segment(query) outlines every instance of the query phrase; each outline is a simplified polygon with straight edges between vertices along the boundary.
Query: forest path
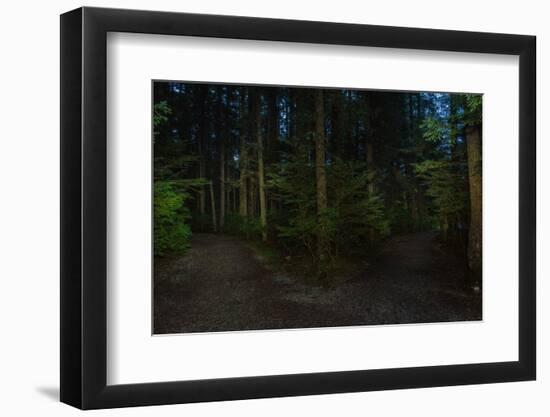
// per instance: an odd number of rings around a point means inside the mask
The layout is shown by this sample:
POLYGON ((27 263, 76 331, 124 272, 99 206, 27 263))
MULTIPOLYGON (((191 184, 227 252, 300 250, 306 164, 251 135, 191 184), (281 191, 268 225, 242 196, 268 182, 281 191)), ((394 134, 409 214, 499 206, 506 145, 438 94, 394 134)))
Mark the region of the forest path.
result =
POLYGON ((389 239, 382 245, 381 253, 387 261, 386 267, 390 267, 394 270, 413 271, 424 268, 432 263, 433 257, 433 252, 437 235, 436 232, 429 231, 393 237, 389 239))
POLYGON ((436 232, 420 232, 412 234, 392 237, 383 244, 376 262, 364 271, 360 277, 366 282, 361 293, 372 300, 367 307, 368 315, 379 318, 379 323, 401 323, 468 320, 481 319, 481 295, 471 293, 464 288, 465 272, 460 259, 447 252, 438 241, 436 232))
POLYGON ((154 309, 155 333, 167 333, 313 327, 395 323, 471 320, 481 318, 481 297, 464 292, 461 286, 462 272, 457 270, 451 259, 443 258, 433 231, 408 235, 394 237, 385 242, 375 262, 356 274, 353 278, 336 286, 325 288, 308 285, 283 272, 270 270, 250 247, 237 238, 223 235, 197 234, 193 236, 191 249, 182 257, 159 260, 155 266, 155 298, 154 309))
POLYGON ((284 275, 271 271, 264 266, 261 259, 240 239, 226 235, 196 234, 192 237, 191 248, 183 257, 161 260, 155 267, 155 276, 160 279, 155 281, 155 333, 167 333, 256 329, 290 327, 310 327, 326 313, 323 308, 312 303, 301 305, 288 299, 292 289, 306 289, 304 285, 292 281, 284 275))

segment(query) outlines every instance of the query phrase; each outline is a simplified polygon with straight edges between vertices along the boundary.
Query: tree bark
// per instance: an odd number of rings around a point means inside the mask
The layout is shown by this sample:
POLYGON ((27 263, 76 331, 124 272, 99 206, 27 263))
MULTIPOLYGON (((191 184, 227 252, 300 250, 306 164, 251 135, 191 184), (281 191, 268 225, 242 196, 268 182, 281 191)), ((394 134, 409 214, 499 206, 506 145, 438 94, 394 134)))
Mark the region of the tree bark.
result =
POLYGON ((482 167, 481 158, 481 138, 479 126, 468 126, 466 129, 466 138, 468 161, 468 170, 470 197, 470 223, 468 243, 468 265, 475 281, 479 280, 481 276, 482 260, 482 175, 481 171, 482 167))
MULTIPOLYGON (((219 225, 221 231, 223 229, 225 221, 226 193, 226 180, 225 169, 226 147, 226 138, 228 131, 228 119, 227 112, 224 112, 223 99, 223 89, 219 88, 218 93, 219 93, 218 102, 218 130, 217 135, 219 135, 220 153, 219 157, 220 177, 219 176, 220 184, 219 194, 220 202, 219 225)), ((230 95, 230 89, 227 92, 228 98, 230 95)))
MULTIPOLYGON (((368 181, 367 190, 369 197, 373 197, 375 193, 374 176, 375 178, 374 153, 374 125, 373 121, 374 115, 374 104, 373 100, 368 100, 366 104, 367 108, 366 126, 367 126, 365 149, 365 157, 367 165, 368 181)), ((375 240, 375 229, 371 227, 368 234, 368 238, 371 245, 375 240)))
POLYGON ((264 155, 267 162, 269 163, 275 160, 277 153, 279 150, 279 116, 278 101, 277 90, 272 88, 267 93, 268 106, 267 119, 267 155, 264 155))
MULTIPOLYGON (((417 152, 415 151, 411 156, 406 166, 407 176, 409 177, 410 187, 410 199, 411 215, 413 223, 413 231, 416 231, 420 229, 420 221, 419 202, 420 198, 419 193, 419 189, 412 165, 417 163, 417 152)), ((416 148, 418 144, 422 139, 421 137, 417 137, 416 126, 420 125, 420 119, 414 115, 414 111, 413 94, 408 97, 408 116, 409 122, 408 129, 410 146, 411 145, 416 148)))
POLYGON ((216 210, 214 193, 213 184, 211 180, 209 184, 210 192, 211 207, 212 215, 212 227, 214 232, 217 232, 217 223, 216 210))
POLYGON ((231 176, 230 174, 231 179, 232 207, 232 212, 233 214, 238 213, 238 209, 237 196, 238 188, 236 185, 237 179, 236 174, 234 170, 232 170, 231 176))
POLYGON ((343 101, 342 91, 336 89, 332 94, 332 126, 333 124, 332 135, 330 141, 332 147, 331 154, 341 158, 343 155, 345 131, 343 101))
POLYGON ((248 179, 247 187, 248 193, 248 216, 254 218, 256 217, 257 209, 257 200, 256 185, 257 187, 256 181, 257 179, 255 175, 250 175, 248 179))
MULTIPOLYGON (((265 166, 269 166, 277 161, 279 152, 280 118, 280 111, 278 103, 278 97, 277 90, 269 88, 267 96, 268 105, 267 118, 267 136, 266 141, 267 145, 267 156, 264 151, 265 166)), ((276 201, 269 195, 268 190, 265 190, 266 198, 266 203, 268 207, 268 211, 274 212, 277 208, 276 201)))
POLYGON ((265 189, 264 166, 263 144, 262 137, 262 132, 260 108, 260 96, 258 92, 255 92, 253 96, 253 108, 254 128, 256 137, 257 155, 257 162, 258 188, 260 212, 260 223, 262 231, 262 241, 267 241, 267 224, 266 201, 265 189))
MULTIPOLYGON (((316 183, 317 211, 319 220, 322 220, 321 217, 325 212, 327 208, 327 195, 326 172, 326 148, 325 139, 324 110, 323 91, 319 89, 314 92, 315 125, 314 129, 315 137, 315 161, 316 183)), ((328 243, 326 233, 320 226, 317 238, 317 250, 320 262, 324 261, 326 255, 328 243)))
MULTIPOLYGON (((369 197, 373 197, 375 192, 374 179, 375 174, 374 163, 374 149, 372 141, 372 138, 367 139, 366 150, 366 157, 368 177, 368 182, 367 189, 369 197)), ((369 231, 369 242, 372 244, 375 240, 375 229, 371 227, 369 231)), ((370 136, 370 133, 367 135, 370 136)))
POLYGON ((248 166, 247 157, 248 159, 246 138, 247 134, 247 125, 245 120, 246 98, 245 99, 246 89, 241 89, 240 106, 240 117, 241 121, 240 128, 240 140, 239 163, 239 169, 240 173, 239 180, 239 215, 242 217, 248 217, 248 207, 247 196, 248 192, 247 187, 247 174, 248 166))
POLYGON ((226 183, 225 174, 225 139, 222 133, 220 148, 220 210, 219 219, 220 219, 219 223, 220 229, 223 229, 225 220, 225 210, 226 201, 225 181, 226 183))
POLYGON ((367 170, 369 174, 369 178, 368 189, 369 195, 373 195, 375 190, 373 178, 375 173, 374 162, 374 147, 372 141, 373 140, 368 138, 366 146, 366 154, 367 170))
MULTIPOLYGON (((199 97, 200 109, 198 131, 198 140, 199 162, 199 177, 203 179, 205 178, 206 171, 205 162, 205 152, 207 133, 207 126, 208 124, 206 107, 207 91, 204 87, 201 86, 199 92, 199 97)), ((201 185, 199 192, 199 210, 201 215, 204 215, 206 210, 206 197, 204 185, 201 185)))

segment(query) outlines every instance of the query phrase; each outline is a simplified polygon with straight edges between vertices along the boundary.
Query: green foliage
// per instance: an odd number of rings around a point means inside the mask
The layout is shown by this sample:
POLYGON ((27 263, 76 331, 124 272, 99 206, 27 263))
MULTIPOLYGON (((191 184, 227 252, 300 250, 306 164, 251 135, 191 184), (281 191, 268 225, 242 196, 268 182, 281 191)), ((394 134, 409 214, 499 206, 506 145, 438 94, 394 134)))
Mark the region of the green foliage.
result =
POLYGON ((262 234, 262 226, 259 218, 250 217, 242 219, 241 224, 241 233, 245 235, 248 238, 260 238, 262 234))
POLYGON ((469 112, 480 112, 482 107, 482 95, 476 94, 466 94, 465 96, 466 102, 466 106, 469 112))
POLYGON ((324 107, 321 115, 316 113, 313 93, 308 90, 288 88, 277 89, 178 83, 170 83, 157 90, 153 107, 155 207, 161 217, 155 219, 155 254, 183 250, 188 245, 189 227, 196 232, 220 232, 244 237, 252 244, 261 237, 263 231, 257 214, 260 200, 258 174, 260 148, 262 152, 266 179, 268 244, 293 260, 288 263, 307 265, 303 272, 326 272, 340 262, 356 263, 376 251, 376 247, 388 234, 409 233, 439 227, 443 222, 457 233, 467 229, 469 215, 466 139, 467 127, 481 124, 482 96, 478 94, 418 93, 394 93, 352 90, 336 90, 324 93, 324 107), (327 208, 319 213, 317 206, 316 150, 314 132, 317 119, 324 121, 326 190, 327 208), (241 177, 247 181, 246 202, 250 216, 242 217, 238 214, 241 196, 239 192, 241 177), (220 217, 221 201, 226 209, 223 229, 213 224, 220 217), (260 109, 254 104, 259 95, 260 109), (194 211, 191 219, 187 209, 194 211), (224 177, 225 187, 219 184, 224 177))
POLYGON ((277 225, 277 235, 287 247, 291 247, 307 253, 314 259, 316 251, 315 247, 317 228, 317 219, 315 169, 309 159, 308 139, 294 144, 294 152, 289 153, 287 160, 273 166, 267 175, 267 186, 271 193, 284 201, 287 214, 286 221, 281 224, 277 225))
POLYGON ((478 125, 481 123, 482 115, 482 95, 476 94, 466 94, 464 97, 465 104, 464 109, 463 122, 467 125, 478 125))
POLYGON ((422 122, 420 126, 423 132, 423 136, 425 140, 431 143, 436 143, 440 141, 448 132, 448 127, 440 120, 434 117, 428 117, 422 122))
POLYGON ((404 201, 400 199, 396 200, 388 209, 386 214, 388 221, 391 226, 391 233, 408 233, 415 228, 414 220, 411 214, 404 201))
POLYGON ((364 239, 373 231, 380 237, 386 236, 390 230, 388 221, 385 215, 385 206, 381 194, 376 191, 375 174, 369 171, 364 163, 356 161, 345 162, 337 158, 328 170, 330 201, 331 205, 335 210, 336 227, 341 236, 343 231, 346 235, 343 243, 349 240, 356 242, 364 239))
POLYGON ((457 223, 463 217, 467 202, 466 178, 462 172, 460 165, 444 160, 427 160, 420 163, 414 164, 415 172, 417 176, 426 186, 426 195, 432 199, 436 213, 440 218, 444 218, 451 222, 457 223))
POLYGON ((326 261, 325 269, 330 267, 343 252, 365 247, 365 243, 372 237, 381 238, 389 234, 389 223, 385 215, 384 202, 380 194, 374 191, 374 174, 369 172, 365 164, 357 161, 344 161, 338 158, 327 166, 327 182, 328 208, 321 213, 317 213, 316 198, 316 184, 315 169, 307 153, 299 148, 285 162, 278 165, 276 171, 269 174, 268 184, 271 192, 282 197, 288 214, 285 223, 278 226, 278 237, 284 241, 295 251, 307 253, 314 263, 326 261), (318 260, 319 252, 327 254, 328 259, 318 260), (326 247, 319 251, 319 236, 326 247))
POLYGON ((172 111, 168 104, 166 100, 159 102, 154 104, 153 109, 153 127, 157 127, 168 120, 168 116, 172 113, 172 111))
POLYGON ((243 236, 249 239, 258 239, 261 237, 262 227, 259 218, 255 218, 251 217, 249 218, 240 216, 239 214, 228 214, 225 218, 225 222, 223 231, 228 234, 237 235, 243 236))
MULTIPOLYGON (((184 174, 190 173, 199 158, 195 155, 184 154, 168 158, 164 157, 155 157, 154 162, 154 172, 155 178, 162 179, 170 179, 174 181, 176 180, 180 181, 183 185, 184 181, 189 187, 197 188, 210 182, 203 179, 202 183, 198 182, 195 182, 201 180, 197 178, 183 179, 180 177, 184 174)), ((179 151, 178 147, 173 146, 174 151, 179 151)))
POLYGON ((191 236, 191 230, 188 224, 186 223, 190 216, 188 209, 184 206, 184 202, 189 198, 189 194, 183 191, 176 192, 173 185, 169 182, 165 181, 159 181, 154 183, 154 252, 155 256, 163 256, 169 253, 182 253, 189 247, 189 243, 191 236))
POLYGON ((468 195, 467 163, 465 159, 465 145, 464 138, 465 126, 481 124, 482 96, 477 93, 450 97, 451 113, 447 116, 441 114, 425 118, 421 125, 423 139, 434 147, 429 155, 425 155, 423 161, 412 164, 416 176, 424 188, 424 195, 430 199, 429 209, 431 213, 443 232, 443 237, 447 239, 447 229, 451 230, 455 234, 460 232, 460 227, 467 223, 469 202, 468 195))
POLYGON ((238 214, 232 213, 228 213, 230 214, 226 214, 225 219, 224 225, 223 232, 232 235, 240 235, 241 233, 242 217, 238 214))

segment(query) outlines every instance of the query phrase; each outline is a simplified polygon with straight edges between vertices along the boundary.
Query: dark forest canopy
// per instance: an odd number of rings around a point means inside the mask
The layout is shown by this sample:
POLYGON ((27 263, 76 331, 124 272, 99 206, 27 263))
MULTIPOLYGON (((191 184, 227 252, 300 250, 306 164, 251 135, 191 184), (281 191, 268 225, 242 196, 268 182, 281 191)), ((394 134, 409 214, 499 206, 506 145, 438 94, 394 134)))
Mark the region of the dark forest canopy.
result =
POLYGON ((283 256, 301 259, 307 270, 318 278, 329 277, 331 269, 343 259, 357 259, 375 251, 378 243, 389 236, 427 230, 439 230, 442 240, 463 252, 473 276, 479 280, 481 268, 481 95, 420 92, 394 92, 363 90, 276 87, 174 82, 155 82, 153 107, 155 250, 157 256, 187 249, 192 232, 211 232, 232 234, 263 242, 283 256))

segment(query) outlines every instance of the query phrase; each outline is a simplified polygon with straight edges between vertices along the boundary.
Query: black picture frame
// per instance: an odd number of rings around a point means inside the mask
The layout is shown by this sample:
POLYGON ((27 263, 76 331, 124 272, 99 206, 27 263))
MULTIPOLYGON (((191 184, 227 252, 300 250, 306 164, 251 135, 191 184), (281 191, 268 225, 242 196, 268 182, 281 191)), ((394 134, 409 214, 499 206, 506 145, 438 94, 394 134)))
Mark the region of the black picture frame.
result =
POLYGON ((532 36, 454 31, 242 17, 94 8, 84 7, 61 15, 61 362, 61 401, 82 409, 89 409, 321 394, 534 380, 536 376, 536 274, 535 268, 536 230, 536 155, 535 133, 536 83, 536 38, 532 36), (107 297, 107 182, 106 41, 108 32, 121 32, 329 44, 515 55, 519 58, 519 361, 504 362, 282 375, 119 385, 107 385, 106 301, 107 297))

